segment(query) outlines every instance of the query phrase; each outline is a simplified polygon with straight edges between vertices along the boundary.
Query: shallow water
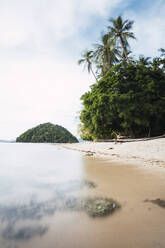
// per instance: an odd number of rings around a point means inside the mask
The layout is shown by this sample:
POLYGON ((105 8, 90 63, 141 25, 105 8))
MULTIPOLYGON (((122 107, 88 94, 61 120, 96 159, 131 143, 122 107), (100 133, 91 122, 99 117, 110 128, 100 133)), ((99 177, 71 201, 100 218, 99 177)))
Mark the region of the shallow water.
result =
POLYGON ((145 200, 153 200, 158 198, 165 199, 165 172, 155 169, 142 169, 135 166, 110 163, 83 156, 78 152, 65 150, 60 148, 55 145, 45 144, 0 144, 0 248, 30 248, 34 247, 45 248, 87 248, 85 247, 95 248, 142 247, 146 248, 157 247, 165 247, 165 209, 159 207, 151 202, 145 200), (86 212, 73 210, 59 205, 69 198, 98 197, 105 197, 112 198, 121 204, 121 208, 112 215, 102 217, 91 218, 86 212))

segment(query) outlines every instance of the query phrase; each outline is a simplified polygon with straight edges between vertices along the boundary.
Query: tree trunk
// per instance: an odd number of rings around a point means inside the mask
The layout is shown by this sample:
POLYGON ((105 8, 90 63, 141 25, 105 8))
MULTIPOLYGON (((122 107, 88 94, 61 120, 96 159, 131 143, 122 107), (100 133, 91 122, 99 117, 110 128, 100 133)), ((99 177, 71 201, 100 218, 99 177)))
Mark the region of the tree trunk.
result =
POLYGON ((151 128, 149 127, 148 137, 151 137, 151 128))
POLYGON ((120 41, 123 49, 123 51, 126 61, 128 61, 128 58, 126 48, 125 48, 123 39, 121 35, 118 37, 120 37, 120 41))
POLYGON ((98 81, 94 72, 93 71, 92 67, 90 68, 92 73, 96 80, 98 83, 98 81))

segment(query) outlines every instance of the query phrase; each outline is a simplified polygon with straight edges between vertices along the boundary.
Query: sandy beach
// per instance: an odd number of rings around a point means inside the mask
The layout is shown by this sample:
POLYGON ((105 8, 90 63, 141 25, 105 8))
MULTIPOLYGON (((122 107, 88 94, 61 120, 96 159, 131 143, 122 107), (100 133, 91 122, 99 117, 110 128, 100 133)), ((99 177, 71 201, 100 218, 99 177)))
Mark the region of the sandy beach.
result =
POLYGON ((123 143, 117 142, 85 142, 73 144, 63 144, 59 146, 61 146, 68 149, 75 150, 85 153, 86 155, 93 156, 97 158, 102 158, 112 162, 119 162, 132 164, 136 164, 140 166, 156 167, 165 168, 165 138, 161 138, 159 139, 143 141, 127 142, 123 143))

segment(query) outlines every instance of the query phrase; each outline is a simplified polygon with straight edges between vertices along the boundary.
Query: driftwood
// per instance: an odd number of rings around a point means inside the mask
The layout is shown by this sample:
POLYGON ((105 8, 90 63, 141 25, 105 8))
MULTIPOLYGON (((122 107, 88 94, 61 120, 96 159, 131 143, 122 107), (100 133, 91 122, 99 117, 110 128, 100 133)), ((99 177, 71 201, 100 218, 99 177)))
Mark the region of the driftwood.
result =
POLYGON ((144 138, 136 139, 97 139, 93 141, 98 142, 113 142, 118 143, 116 142, 120 143, 129 142, 144 141, 152 140, 156 139, 165 138, 165 133, 164 135, 153 137, 144 138))

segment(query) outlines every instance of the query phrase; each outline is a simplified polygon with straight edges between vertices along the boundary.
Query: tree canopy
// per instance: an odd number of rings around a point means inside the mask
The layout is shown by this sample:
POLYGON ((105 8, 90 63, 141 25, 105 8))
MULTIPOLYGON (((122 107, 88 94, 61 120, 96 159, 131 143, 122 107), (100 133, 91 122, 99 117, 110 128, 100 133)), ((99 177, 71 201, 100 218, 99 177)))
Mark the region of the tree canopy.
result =
POLYGON ((61 126, 52 124, 50 123, 43 123, 45 124, 41 124, 33 128, 28 130, 19 136, 16 140, 16 142, 39 143, 73 143, 78 142, 77 138, 71 134, 68 130, 61 126))
POLYGON ((125 65, 121 63, 111 68, 111 69, 98 83, 91 86, 91 90, 83 95, 81 98, 84 106, 80 117, 82 124, 82 138, 85 130, 88 135, 89 139, 100 138, 100 139, 111 138, 117 133, 118 134, 134 137, 139 137, 154 136, 163 134, 165 129, 165 73, 162 67, 154 67, 154 62, 151 64, 146 66, 140 62, 136 62, 125 65))
POLYGON ((81 98, 83 106, 80 117, 81 123, 79 127, 81 136, 81 138, 90 140, 93 139, 105 139, 115 137, 117 134, 129 137, 138 137, 155 136, 164 134, 165 130, 165 49, 162 48, 158 50, 161 53, 159 57, 152 58, 140 55, 138 59, 132 56, 130 56, 131 52, 128 40, 131 39, 135 39, 135 34, 131 31, 134 21, 124 20, 120 16, 115 19, 113 18, 110 19, 111 26, 108 27, 107 33, 104 33, 101 38, 101 44, 95 44, 95 50, 90 52, 90 68, 92 63, 95 65, 97 78, 97 82, 91 86, 91 90, 83 95, 81 98))

